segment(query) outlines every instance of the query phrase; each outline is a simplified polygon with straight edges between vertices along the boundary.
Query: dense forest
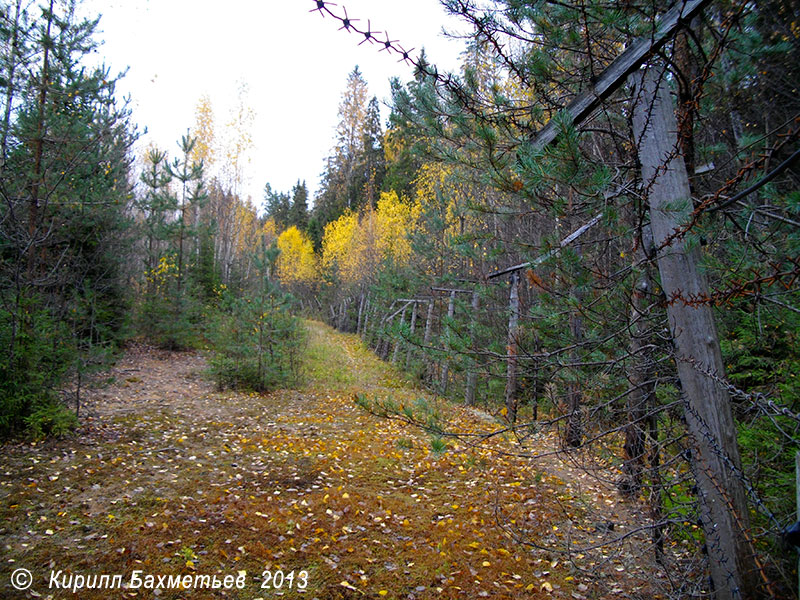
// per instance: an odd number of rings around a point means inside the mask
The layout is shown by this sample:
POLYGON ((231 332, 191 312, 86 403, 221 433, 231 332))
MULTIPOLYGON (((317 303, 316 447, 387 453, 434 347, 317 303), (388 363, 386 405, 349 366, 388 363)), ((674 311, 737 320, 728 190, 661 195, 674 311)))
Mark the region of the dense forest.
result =
MULTIPOLYGON (((248 142, 248 108, 242 104, 222 147, 210 98, 202 97, 174 149, 151 148, 137 157, 129 107, 114 94, 118 76, 83 62, 96 45, 97 21, 80 20, 69 0, 51 0, 40 5, 4 0, 2 10, 0 192, 0 434, 11 439, 79 434, 82 389, 134 339, 168 350, 202 350, 218 386, 262 392, 299 385, 306 318, 361 336, 367 346, 446 402, 463 404, 490 415, 483 431, 459 430, 431 411, 365 392, 355 399, 363 411, 431 432, 437 445, 454 440, 474 446, 501 435, 512 441, 515 455, 537 463, 536 439, 554 434, 558 457, 612 487, 638 516, 651 570, 663 574, 651 597, 780 598, 796 594, 796 553, 784 532, 795 522, 795 458, 800 440, 800 167, 800 4, 794 0, 646 2, 599 1, 441 0, 467 31, 461 71, 449 73, 366 27, 333 3, 315 0, 311 15, 343 29, 342 44, 365 42, 364 52, 384 51, 410 64, 414 77, 393 81, 388 123, 357 66, 343 83, 335 140, 313 199, 304 180, 285 192, 266 184, 261 206, 241 196, 242 153, 248 142)), ((519 546, 602 562, 631 536, 609 530, 603 545, 587 547, 578 537, 548 536, 496 513, 496 521, 519 546)), ((580 576, 602 578, 602 569, 586 559, 580 576)), ((598 528, 589 509, 572 525, 598 528)))

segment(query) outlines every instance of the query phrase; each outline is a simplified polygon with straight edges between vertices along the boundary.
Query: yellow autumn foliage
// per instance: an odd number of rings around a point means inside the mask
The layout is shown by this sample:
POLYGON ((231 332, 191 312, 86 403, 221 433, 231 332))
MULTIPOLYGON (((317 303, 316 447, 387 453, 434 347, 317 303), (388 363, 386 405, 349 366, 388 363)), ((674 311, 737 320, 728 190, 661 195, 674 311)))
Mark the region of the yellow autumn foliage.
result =
POLYGON ((348 211, 336 220, 327 224, 324 231, 322 246, 322 265, 324 269, 331 271, 335 270, 342 278, 347 279, 354 270, 353 260, 354 256, 353 250, 354 240, 359 224, 358 215, 348 211), (343 274, 347 272, 347 277, 343 274))
POLYGON ((317 274, 316 261, 311 240, 295 226, 291 226, 279 235, 277 239, 277 245, 281 252, 277 261, 277 270, 280 281, 285 284, 311 284, 315 281, 317 274))
POLYGON ((259 229, 257 211, 251 200, 242 201, 237 198, 234 214, 235 231, 237 235, 235 242, 235 248, 238 255, 242 256, 255 246, 259 233, 259 229))
POLYGON ((395 192, 382 192, 375 209, 368 205, 360 214, 348 212, 326 226, 322 243, 322 265, 332 279, 348 285, 369 281, 376 273, 382 262, 390 261, 400 265, 407 264, 411 257, 412 251, 409 236, 415 226, 419 211, 417 205, 410 205, 399 198, 395 192))
POLYGON ((260 230, 260 234, 264 239, 264 243, 266 247, 272 246, 272 243, 276 241, 278 237, 277 226, 273 218, 270 217, 265 220, 260 230))
POLYGON ((376 239, 376 248, 381 259, 393 261, 397 264, 407 264, 411 256, 412 249, 410 239, 410 235, 419 216, 419 208, 417 204, 412 205, 401 200, 395 191, 381 193, 375 214, 377 234, 376 239))
POLYGON ((215 135, 214 112, 209 95, 203 95, 199 99, 195 107, 195 124, 190 134, 197 140, 191 154, 191 159, 198 163, 202 162, 209 173, 215 161, 215 148, 216 142, 215 135))

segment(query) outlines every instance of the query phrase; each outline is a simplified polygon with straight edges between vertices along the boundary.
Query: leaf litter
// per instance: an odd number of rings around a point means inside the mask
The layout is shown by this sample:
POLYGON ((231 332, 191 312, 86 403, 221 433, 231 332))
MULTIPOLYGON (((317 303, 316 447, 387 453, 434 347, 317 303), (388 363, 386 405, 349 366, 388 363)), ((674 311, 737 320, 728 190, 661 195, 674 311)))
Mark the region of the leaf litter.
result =
MULTIPOLYGON (((500 437, 475 448, 450 438, 444 453, 431 453, 429 435, 400 421, 377 418, 354 405, 354 394, 388 395, 407 403, 426 394, 369 352, 357 337, 340 334, 310 321, 306 387, 262 395, 218 390, 204 377, 205 362, 201 354, 164 352, 135 345, 107 375, 109 384, 89 391, 81 430, 73 438, 36 443, 7 443, 0 459, 0 535, 3 551, 0 577, 5 582, 17 566, 32 570, 41 597, 60 597, 45 586, 50 570, 88 574, 121 573, 125 581, 134 569, 156 574, 248 574, 245 590, 158 590, 158 598, 280 596, 311 598, 383 597, 416 600, 427 598, 590 598, 592 583, 580 573, 580 557, 566 557, 534 547, 580 533, 568 519, 571 510, 579 514, 588 490, 595 504, 619 505, 612 493, 580 482, 585 474, 553 459, 546 466, 496 451, 510 446, 500 437), (263 571, 308 571, 307 589, 260 590, 263 571)), ((486 416, 475 411, 445 406, 449 426, 464 432, 486 430, 486 416)), ((635 589, 647 575, 626 569, 612 569, 615 591, 635 589)), ((121 597, 154 597, 151 590, 121 590, 121 597)), ((82 589, 80 598, 105 598, 108 592, 82 589)), ((7 587, 4 598, 30 597, 7 587)), ((540 443, 552 448, 555 440, 542 437, 540 443)))

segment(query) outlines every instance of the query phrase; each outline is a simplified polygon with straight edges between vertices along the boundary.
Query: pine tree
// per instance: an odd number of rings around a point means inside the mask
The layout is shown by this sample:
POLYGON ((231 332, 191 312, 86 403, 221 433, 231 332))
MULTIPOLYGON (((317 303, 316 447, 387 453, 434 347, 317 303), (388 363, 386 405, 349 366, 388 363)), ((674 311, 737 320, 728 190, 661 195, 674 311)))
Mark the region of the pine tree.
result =
POLYGON ((3 346, 0 427, 3 433, 20 429, 24 421, 38 434, 45 428, 58 429, 63 424, 53 392, 62 376, 82 373, 116 337, 127 305, 121 282, 128 222, 125 211, 129 187, 129 162, 127 156, 132 141, 126 108, 118 106, 114 98, 115 78, 104 68, 85 68, 80 61, 97 46, 93 38, 98 21, 77 19, 75 3, 52 0, 35 12, 19 4, 3 3, 3 39, 11 42, 2 53, 3 96, 0 225, 0 295, 0 336, 3 346))
MULTIPOLYGON (((179 145, 182 157, 174 159, 173 163, 167 167, 167 171, 180 185, 177 209, 177 219, 178 295, 182 296, 185 271, 184 262, 186 257, 185 246, 187 235, 193 237, 196 232, 192 226, 197 220, 198 211, 207 197, 204 191, 203 171, 204 167, 203 162, 198 162, 193 159, 197 138, 192 138, 188 133, 181 138, 179 145), (187 211, 191 218, 187 221, 187 211)), ((193 242, 192 254, 197 252, 197 243, 196 238, 193 242)))
MULTIPOLYGON (((153 272, 165 250, 165 243, 170 237, 170 221, 169 216, 177 207, 177 202, 170 192, 169 185, 173 179, 168 167, 166 151, 152 148, 145 155, 145 166, 139 178, 144 187, 144 193, 134 198, 134 205, 141 213, 142 226, 145 246, 144 255, 144 267, 146 272, 153 272)), ((148 281, 149 293, 152 293, 152 281, 148 281)))

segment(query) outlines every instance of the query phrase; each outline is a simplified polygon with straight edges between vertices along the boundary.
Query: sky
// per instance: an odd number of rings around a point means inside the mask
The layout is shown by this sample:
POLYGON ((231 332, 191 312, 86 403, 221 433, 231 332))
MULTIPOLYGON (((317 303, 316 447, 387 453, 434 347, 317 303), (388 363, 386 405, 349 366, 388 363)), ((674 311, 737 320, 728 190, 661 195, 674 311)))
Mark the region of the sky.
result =
MULTIPOLYGON (((214 109, 218 137, 236 104, 238 90, 246 85, 246 101, 256 114, 251 134, 253 145, 241 195, 250 195, 257 206, 262 204, 264 185, 269 182, 273 190, 289 192, 298 180, 305 180, 314 198, 324 164, 333 147, 338 107, 348 74, 358 65, 371 91, 384 105, 389 102, 391 76, 407 82, 413 77, 413 67, 373 45, 360 44, 364 36, 339 30, 341 23, 312 11, 313 0, 84 0, 82 11, 101 16, 98 39, 103 42, 98 55, 114 73, 129 69, 117 89, 119 97, 130 95, 134 121, 141 132, 148 130, 138 143, 139 151, 151 143, 176 154, 178 141, 194 123, 196 102, 207 93, 214 109)), ((457 69, 464 42, 443 36, 442 28, 457 32, 462 24, 448 16, 436 0, 346 0, 331 8, 340 15, 344 6, 350 18, 360 19, 359 27, 369 19, 371 26, 417 54, 423 46, 428 57, 442 69, 457 69)), ((382 107, 384 122, 388 116, 388 107, 382 107)))

